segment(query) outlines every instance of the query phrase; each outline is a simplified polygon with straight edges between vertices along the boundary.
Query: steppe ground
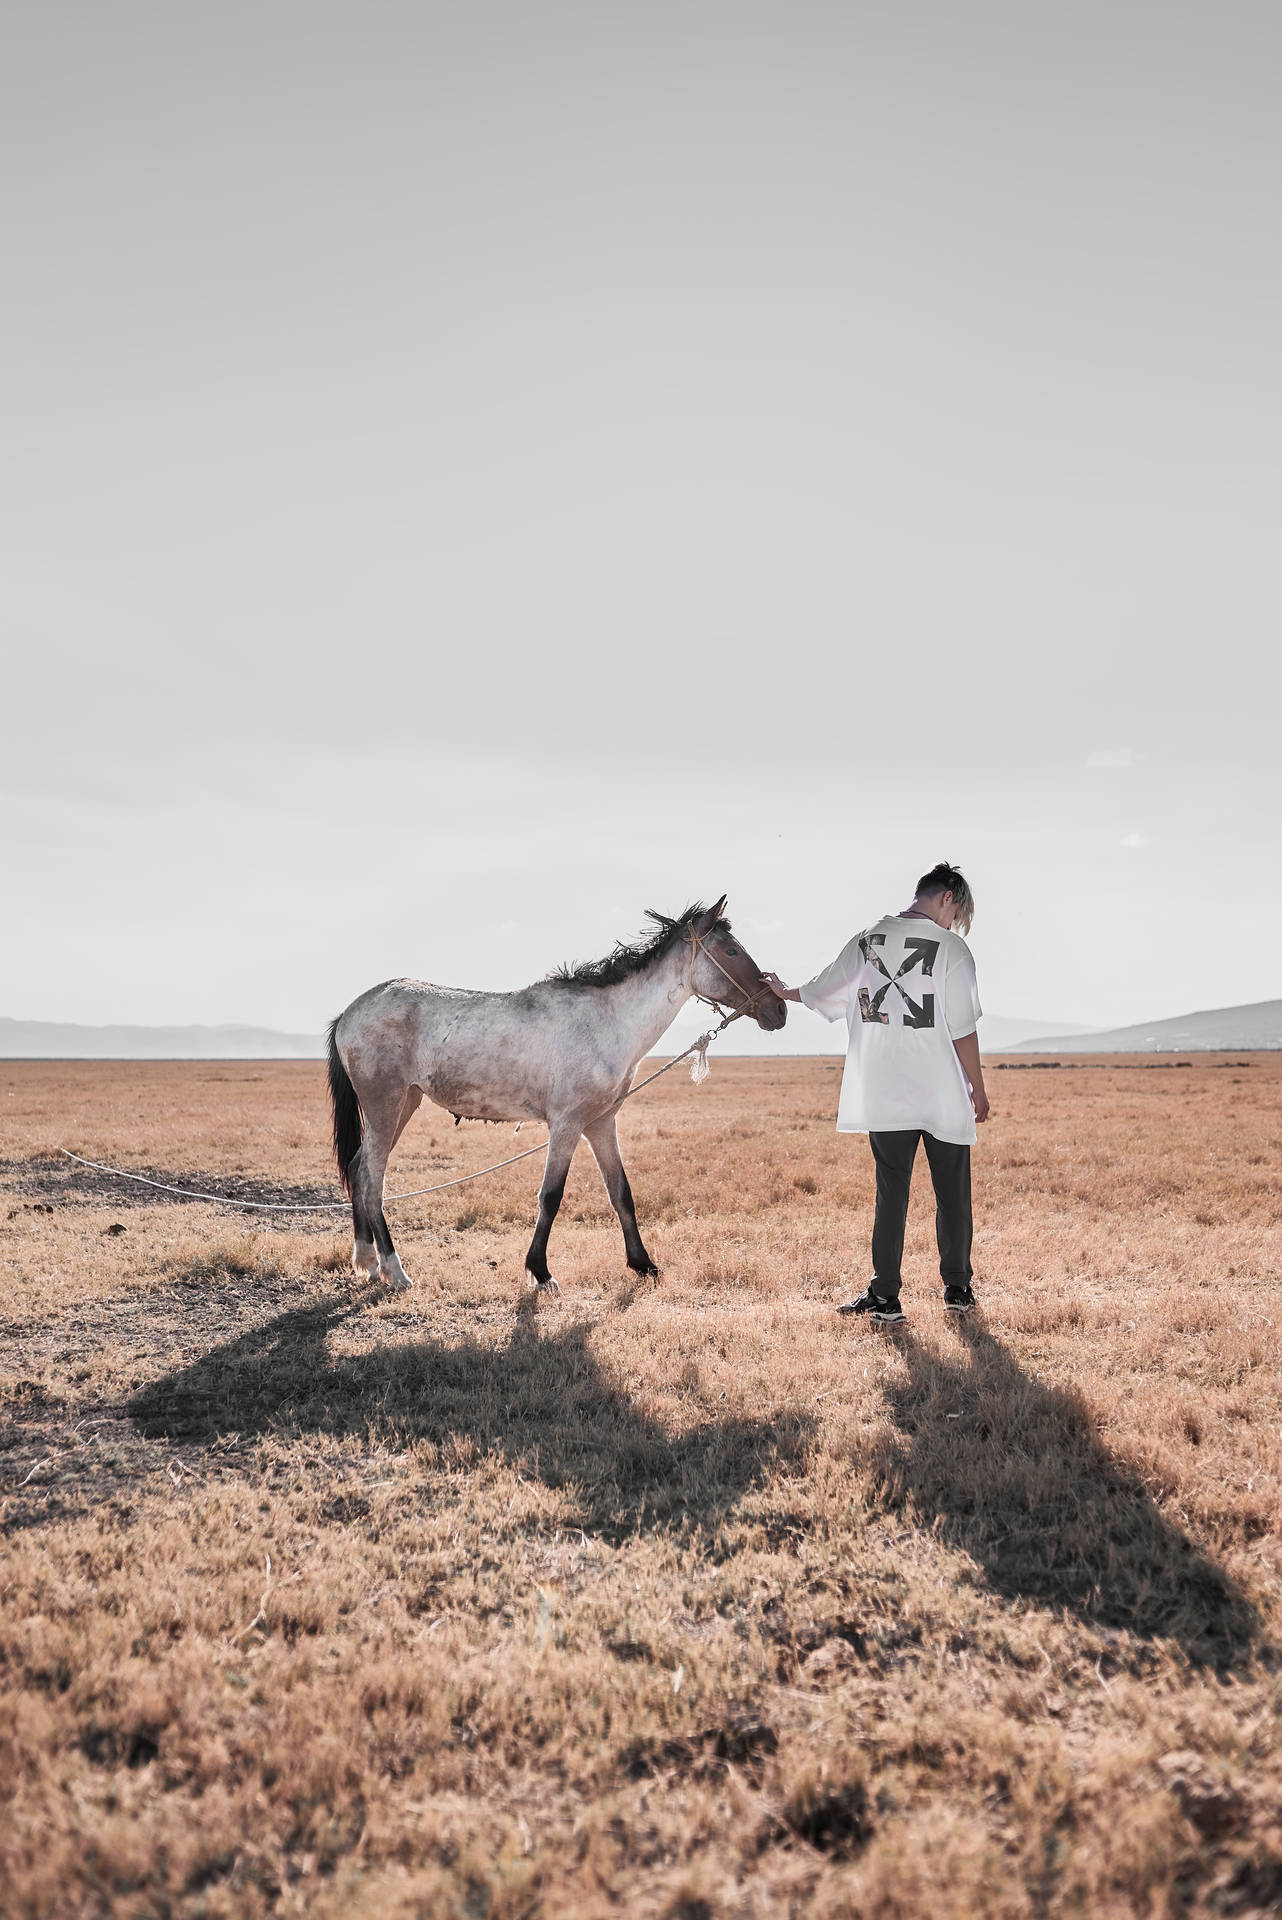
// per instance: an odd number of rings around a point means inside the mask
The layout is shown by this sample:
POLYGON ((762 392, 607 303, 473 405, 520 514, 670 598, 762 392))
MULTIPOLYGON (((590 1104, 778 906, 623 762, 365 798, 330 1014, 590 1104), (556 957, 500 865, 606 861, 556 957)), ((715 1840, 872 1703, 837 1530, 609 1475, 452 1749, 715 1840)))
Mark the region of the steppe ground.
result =
MULTIPOLYGON (((838 1318, 834 1304, 864 1284, 872 1189, 866 1143, 834 1134, 837 1062, 718 1060, 702 1090, 675 1071, 627 1107, 621 1133, 659 1283, 631 1279, 588 1150, 579 1150, 553 1246, 561 1303, 532 1303, 520 1279, 539 1162, 391 1213, 414 1290, 381 1300, 353 1282, 341 1216, 245 1217, 87 1175, 53 1156, 59 1144, 187 1183, 295 1199, 331 1193, 322 1069, 314 1064, 0 1064, 0 1479, 6 1535, 0 1579, 0 1909, 16 1915, 665 1916, 1260 1915, 1282 1912, 1282 1301, 1278 1283, 1282 1057, 989 1071, 995 1112, 976 1153, 978 1314, 958 1324, 940 1306, 925 1165, 913 1200, 902 1334, 838 1318)), ((423 1110, 392 1163, 392 1192, 489 1163, 531 1140, 423 1110)))

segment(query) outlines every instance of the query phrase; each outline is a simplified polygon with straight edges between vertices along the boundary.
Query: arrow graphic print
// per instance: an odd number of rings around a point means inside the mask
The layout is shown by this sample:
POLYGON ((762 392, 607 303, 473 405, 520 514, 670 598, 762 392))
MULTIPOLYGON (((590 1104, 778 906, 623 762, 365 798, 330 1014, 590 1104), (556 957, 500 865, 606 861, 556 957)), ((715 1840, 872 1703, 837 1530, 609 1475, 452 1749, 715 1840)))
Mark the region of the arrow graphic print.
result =
POLYGON ((861 987, 858 992, 861 1017, 865 1023, 889 1025, 891 1016, 883 1009, 892 985, 902 1002, 902 1026, 915 1029, 929 1029, 935 1026, 935 997, 933 992, 923 992, 920 1003, 912 998, 903 984, 904 979, 919 968, 924 981, 933 979, 933 965, 941 943, 920 937, 910 937, 905 940, 905 955, 894 975, 890 973, 878 949, 885 944, 885 934, 870 933, 859 936, 859 949, 866 963, 882 976, 883 983, 873 992, 861 987))

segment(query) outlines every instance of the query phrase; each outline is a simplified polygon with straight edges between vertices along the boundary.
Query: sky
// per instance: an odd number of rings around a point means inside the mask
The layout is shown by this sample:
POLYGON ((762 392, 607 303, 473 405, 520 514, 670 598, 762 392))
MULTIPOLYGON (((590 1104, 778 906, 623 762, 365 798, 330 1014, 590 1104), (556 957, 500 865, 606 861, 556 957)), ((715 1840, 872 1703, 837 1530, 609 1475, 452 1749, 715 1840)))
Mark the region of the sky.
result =
POLYGON ((940 857, 964 867, 979 903, 971 942, 990 1014, 1104 1026, 1282 995, 1278 753, 1282 266, 1276 236, 1282 14, 1267 5, 783 4, 90 6, 49 3, 9 23, 0 87, 0 602, 4 703, 0 796, 0 1014, 91 1022, 246 1021, 311 1032, 370 983, 397 974, 488 988, 517 985, 637 932, 643 911, 727 893, 736 929, 762 964, 804 980, 940 857))

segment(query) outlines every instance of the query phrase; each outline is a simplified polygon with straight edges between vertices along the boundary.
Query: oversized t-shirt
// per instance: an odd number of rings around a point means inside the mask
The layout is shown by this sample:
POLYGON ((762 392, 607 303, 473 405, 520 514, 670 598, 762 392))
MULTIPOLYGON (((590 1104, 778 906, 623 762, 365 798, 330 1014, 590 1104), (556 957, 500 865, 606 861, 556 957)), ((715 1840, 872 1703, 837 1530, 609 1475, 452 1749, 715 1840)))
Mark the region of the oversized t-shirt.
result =
POLYGON ((888 915, 853 938, 833 963, 799 990, 802 1001, 831 1021, 846 1018, 850 1028, 837 1125, 839 1132, 874 1132, 921 1128, 943 1141, 971 1145, 977 1136, 968 1083, 952 1042, 974 1032, 981 1013, 974 962, 964 939, 923 916, 888 915))

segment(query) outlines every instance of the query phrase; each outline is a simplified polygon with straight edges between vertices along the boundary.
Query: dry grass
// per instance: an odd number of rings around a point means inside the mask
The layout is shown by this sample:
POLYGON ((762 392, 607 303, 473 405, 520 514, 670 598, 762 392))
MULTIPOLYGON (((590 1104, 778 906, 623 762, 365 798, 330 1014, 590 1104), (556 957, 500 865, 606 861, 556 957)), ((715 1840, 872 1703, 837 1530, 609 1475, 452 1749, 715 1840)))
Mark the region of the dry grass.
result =
MULTIPOLYGON (((76 1175, 47 1158, 59 1142, 171 1177, 296 1196, 328 1189, 321 1069, 310 1065, 0 1065, 0 1475, 6 1536, 0 1604, 0 1906, 7 1915, 670 1915, 1260 1915, 1282 1911, 1281 1400, 1277 1165, 1282 1139, 1282 1060, 1255 1055, 1242 1067, 992 1074, 997 1110, 976 1158, 980 1316, 958 1327, 939 1308, 924 1167, 910 1225, 902 1337, 837 1320, 832 1303, 865 1281, 871 1186, 866 1146, 833 1134, 837 1070, 830 1062, 720 1062, 702 1091, 671 1075, 626 1110, 624 1144, 661 1283, 634 1282, 586 1150, 576 1162, 553 1247, 563 1302, 536 1311, 519 1286, 538 1163, 395 1213, 412 1293, 383 1302, 355 1290, 338 1215, 273 1226, 76 1175)), ((393 1164, 393 1190, 503 1156, 511 1131, 418 1119, 393 1164)))

